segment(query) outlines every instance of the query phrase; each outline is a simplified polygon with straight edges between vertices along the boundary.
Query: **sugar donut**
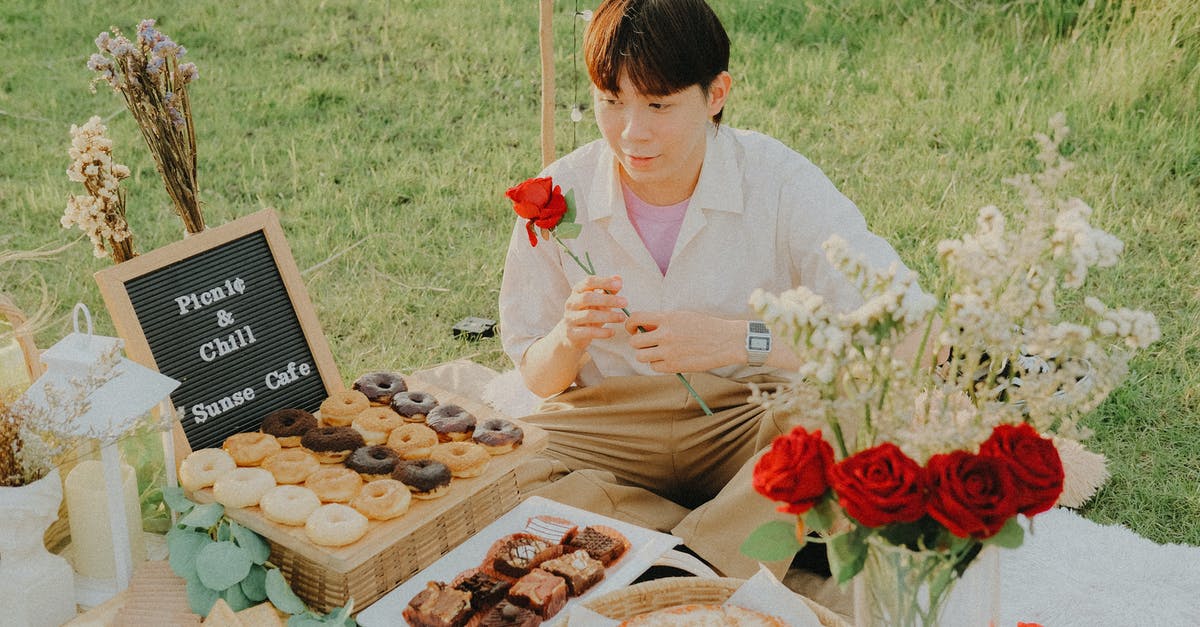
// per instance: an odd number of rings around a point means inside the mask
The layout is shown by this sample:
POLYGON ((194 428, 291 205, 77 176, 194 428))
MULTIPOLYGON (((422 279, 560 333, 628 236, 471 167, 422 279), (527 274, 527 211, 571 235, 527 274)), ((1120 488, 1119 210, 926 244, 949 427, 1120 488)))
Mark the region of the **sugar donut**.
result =
POLYGON ((353 383, 353 389, 362 392, 372 404, 385 405, 389 404, 395 394, 406 391, 407 387, 404 379, 400 374, 392 372, 372 372, 361 376, 353 383))
POLYGON ((278 485, 265 493, 262 497, 259 504, 261 511, 266 518, 279 524, 294 526, 302 526, 313 511, 321 506, 321 501, 312 490, 305 487, 294 485, 278 485))
POLYGON ((438 433, 439 440, 443 442, 456 441, 463 441, 470 438, 475 427, 476 420, 474 416, 458 405, 449 404, 436 406, 426 417, 426 424, 438 433))
POLYGON ((350 503, 352 507, 370 519, 377 520, 389 520, 403 515, 409 508, 412 498, 410 490, 401 482, 391 479, 384 479, 368 483, 350 503))
POLYGON ((270 472, 261 468, 239 467, 224 474, 213 484, 213 495, 216 501, 228 508, 238 508, 251 507, 258 504, 265 493, 276 485, 275 481, 270 472))
POLYGON ((431 458, 444 464, 448 467, 454 477, 467 478, 478 476, 484 472, 490 460, 490 456, 482 446, 471 442, 450 442, 436 445, 431 452, 431 458))
POLYGON ((438 404, 435 398, 429 393, 417 391, 406 391, 393 396, 390 407, 406 421, 421 423, 425 421, 427 416, 438 404))
POLYGON ((499 418, 485 419, 476 426, 473 435, 474 442, 481 445, 490 455, 500 455, 510 452, 523 441, 523 430, 511 421, 499 418))
POLYGON ((314 454, 322 464, 334 464, 343 462, 355 449, 365 445, 365 441, 359 432, 348 426, 335 427, 327 426, 310 430, 302 438, 302 446, 314 454))
POLYGON ((433 448, 438 442, 437 433, 424 424, 408 423, 394 429, 387 440, 387 446, 393 449, 404 459, 415 459, 428 458, 433 448))
POLYGON ((318 426, 318 420, 310 413, 302 409, 288 408, 271 412, 262 420, 261 432, 274 436, 281 446, 285 448, 300 446, 301 436, 309 430, 318 426))
POLYGON ((442 463, 431 459, 403 460, 397 467, 392 477, 408 486, 414 498, 426 500, 442 496, 449 488, 452 476, 451 471, 442 463))
POLYGON ((221 447, 230 454, 238 466, 248 467, 260 465, 265 458, 280 451, 281 447, 275 437, 271 435, 257 432, 236 433, 226 439, 221 447))
POLYGON ((315 493, 323 503, 348 502, 357 494, 363 483, 361 476, 357 472, 342 466, 324 466, 311 474, 305 481, 304 485, 315 493))
POLYGON ((272 473, 277 484, 300 484, 310 475, 322 466, 314 454, 303 448, 285 448, 263 460, 261 467, 272 473))
POLYGON ((327 504, 318 508, 310 514, 305 524, 305 531, 308 538, 315 544, 326 546, 343 546, 355 542, 365 534, 368 527, 368 519, 357 511, 349 506, 338 504, 327 504))
POLYGON ((399 455, 392 449, 384 445, 363 446, 355 450, 346 460, 346 467, 359 473, 367 482, 389 478, 400 460, 399 455))
POLYGON ((372 407, 360 413, 353 421, 352 427, 363 435, 366 444, 371 445, 385 444, 392 430, 404 423, 404 419, 387 407, 372 407))
POLYGON ((322 423, 327 426, 349 426, 358 414, 370 407, 370 402, 364 394, 355 390, 343 390, 332 394, 321 404, 319 412, 322 423))
POLYGON ((237 467, 236 462, 224 449, 211 448, 195 450, 187 456, 180 465, 179 472, 180 485, 186 490, 193 492, 212 485, 221 476, 237 467))

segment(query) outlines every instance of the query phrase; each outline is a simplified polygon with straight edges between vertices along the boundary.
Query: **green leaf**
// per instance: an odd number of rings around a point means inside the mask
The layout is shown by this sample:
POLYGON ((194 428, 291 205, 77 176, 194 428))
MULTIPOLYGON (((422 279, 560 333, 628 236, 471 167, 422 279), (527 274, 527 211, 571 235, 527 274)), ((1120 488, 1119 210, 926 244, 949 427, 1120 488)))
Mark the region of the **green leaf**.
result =
POLYGON ((268 598, 278 609, 286 613, 295 615, 305 612, 307 608, 303 601, 294 593, 278 569, 269 569, 266 575, 265 586, 268 598))
POLYGON ((802 519, 807 530, 822 533, 828 531, 832 525, 834 517, 833 504, 833 499, 827 498, 821 501, 802 515, 802 519))
POLYGON ((233 543, 225 541, 217 541, 202 548, 196 558, 196 571, 202 583, 206 586, 215 590, 224 590, 242 581, 248 574, 253 563, 248 553, 233 543))
POLYGON ((567 209, 560 221, 560 226, 566 223, 576 223, 577 207, 574 194, 574 190, 570 189, 566 193, 564 197, 566 203, 567 209))
POLYGON ((755 529, 739 549, 743 554, 755 559, 768 562, 778 561, 790 558, 804 546, 796 539, 795 523, 777 520, 766 523, 755 529))
POLYGON ((178 487, 163 487, 162 492, 163 500, 172 511, 180 515, 187 514, 197 505, 186 497, 182 488, 178 487))
POLYGON ((220 597, 224 599, 233 611, 237 612, 248 608, 254 604, 243 592, 240 585, 233 585, 219 593, 220 597))
POLYGON ((271 551, 270 547, 266 540, 255 532, 234 522, 231 522, 231 529, 234 541, 249 554, 254 564, 258 565, 263 564, 269 559, 271 551))
POLYGON ((287 623, 287 627, 324 627, 328 624, 321 618, 304 614, 298 614, 290 617, 287 623))
POLYGON ((226 542, 233 540, 230 525, 235 523, 227 519, 222 519, 219 523, 216 530, 216 537, 217 541, 226 542))
POLYGON ((189 606, 193 613, 203 616, 207 616, 213 605, 219 597, 218 592, 207 587, 197 579, 187 579, 187 583, 186 587, 187 591, 189 606))
POLYGON ((184 516, 180 519, 179 524, 183 526, 206 530, 214 526, 221 518, 224 513, 224 506, 218 503, 210 503, 196 506, 184 516))
POLYGON ((239 583, 243 594, 254 603, 258 603, 267 599, 265 583, 267 571, 265 567, 255 563, 251 568, 248 576, 239 583))
POLYGON ((987 540, 987 543, 1006 548, 1013 549, 1017 548, 1023 544, 1024 536, 1024 530, 1017 521, 1016 516, 1008 519, 1006 523, 999 532, 987 540))
POLYGON ((174 572, 181 577, 185 577, 196 572, 196 557, 203 548, 214 541, 205 533, 183 528, 173 528, 167 534, 166 539, 168 551, 169 564, 174 572))
POLYGON ((849 581, 862 570, 866 560, 868 548, 865 538, 871 531, 861 528, 856 528, 852 531, 832 537, 827 544, 828 554, 831 570, 836 577, 839 584, 843 584, 849 581))
POLYGON ((582 228, 579 224, 571 222, 572 223, 562 222, 555 228, 555 232, 560 239, 572 239, 576 238, 580 235, 582 228))

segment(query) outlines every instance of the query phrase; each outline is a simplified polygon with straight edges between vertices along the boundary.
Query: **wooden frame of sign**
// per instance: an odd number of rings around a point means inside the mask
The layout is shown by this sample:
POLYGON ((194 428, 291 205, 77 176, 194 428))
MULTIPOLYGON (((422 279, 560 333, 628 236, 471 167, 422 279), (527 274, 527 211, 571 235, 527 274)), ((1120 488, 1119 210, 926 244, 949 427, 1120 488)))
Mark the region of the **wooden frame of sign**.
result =
POLYGON ((180 419, 174 436, 179 460, 193 449, 218 446, 231 434, 257 430, 265 414, 281 408, 300 408, 315 413, 324 399, 344 386, 275 212, 266 209, 135 257, 94 275, 129 358, 182 382, 171 398, 180 419))

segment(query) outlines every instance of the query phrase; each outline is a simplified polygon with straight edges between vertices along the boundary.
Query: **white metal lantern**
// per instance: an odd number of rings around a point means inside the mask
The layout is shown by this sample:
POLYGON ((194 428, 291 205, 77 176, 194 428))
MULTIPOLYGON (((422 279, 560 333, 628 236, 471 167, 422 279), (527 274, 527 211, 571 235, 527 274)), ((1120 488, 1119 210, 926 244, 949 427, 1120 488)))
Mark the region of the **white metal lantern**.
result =
MULTIPOLYGON (((65 438, 93 438, 99 446, 109 526, 115 563, 115 580, 107 582, 77 581, 76 591, 82 606, 96 605, 128 587, 133 567, 132 548, 129 535, 130 516, 123 504, 122 489, 123 481, 117 441, 135 427, 139 419, 158 404, 161 411, 172 411, 168 395, 178 386, 179 382, 124 358, 120 352, 125 342, 118 338, 94 335, 89 311, 81 302, 74 309, 74 331, 40 355, 48 370, 30 386, 23 398, 44 411, 53 412, 56 406, 53 396, 66 390, 80 389, 78 383, 103 372, 85 399, 85 410, 73 418, 51 415, 55 429, 65 438), (80 332, 80 316, 86 321, 86 332, 80 332)), ((165 432, 163 442, 169 477, 173 478, 174 455, 172 433, 165 432)), ((101 512, 71 511, 69 517, 96 515, 101 512)))

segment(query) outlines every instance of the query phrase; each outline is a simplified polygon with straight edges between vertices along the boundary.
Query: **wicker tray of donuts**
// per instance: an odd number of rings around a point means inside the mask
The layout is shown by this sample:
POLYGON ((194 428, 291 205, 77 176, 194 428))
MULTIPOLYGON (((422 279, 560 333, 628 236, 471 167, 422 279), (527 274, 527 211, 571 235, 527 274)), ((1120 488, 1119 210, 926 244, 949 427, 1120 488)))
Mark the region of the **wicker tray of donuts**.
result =
POLYGON ((372 372, 358 378, 351 389, 332 393, 315 415, 300 409, 281 409, 264 416, 260 430, 232 435, 218 448, 194 450, 179 467, 181 485, 196 501, 224 503, 228 517, 263 535, 272 546, 272 562, 279 567, 298 595, 311 605, 328 610, 354 598, 356 608, 365 607, 518 504, 515 467, 546 445, 545 431, 505 417, 483 404, 393 372, 372 372))

